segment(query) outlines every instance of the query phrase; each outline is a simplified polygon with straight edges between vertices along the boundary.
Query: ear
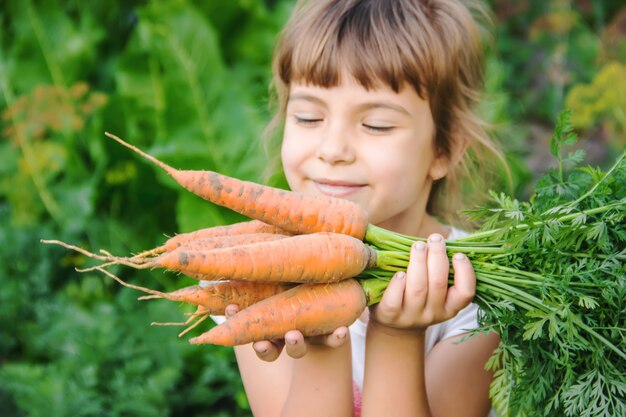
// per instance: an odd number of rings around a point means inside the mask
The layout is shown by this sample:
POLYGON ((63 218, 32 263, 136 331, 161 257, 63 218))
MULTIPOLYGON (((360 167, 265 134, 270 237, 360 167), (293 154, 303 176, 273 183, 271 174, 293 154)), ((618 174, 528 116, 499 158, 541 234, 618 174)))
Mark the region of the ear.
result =
POLYGON ((469 143, 465 138, 457 141, 453 148, 450 156, 440 155, 435 158, 431 165, 429 172, 430 177, 435 181, 441 179, 447 175, 452 167, 456 166, 461 161, 469 143))
POLYGON ((434 182, 446 176, 448 173, 450 162, 448 158, 443 155, 439 155, 441 156, 436 157, 431 164, 428 172, 430 177, 434 182))

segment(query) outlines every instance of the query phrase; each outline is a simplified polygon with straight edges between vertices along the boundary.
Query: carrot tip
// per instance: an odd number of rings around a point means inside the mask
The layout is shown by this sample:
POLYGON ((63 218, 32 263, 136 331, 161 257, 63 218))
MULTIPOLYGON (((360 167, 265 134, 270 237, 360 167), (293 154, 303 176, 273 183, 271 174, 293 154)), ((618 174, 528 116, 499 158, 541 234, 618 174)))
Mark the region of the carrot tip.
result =
POLYGON ((76 267, 75 269, 76 271, 81 273, 90 272, 96 270, 101 270, 99 269, 110 267, 110 266, 118 264, 118 262, 116 261, 113 261, 109 262, 94 266, 91 267, 81 268, 76 267))
POLYGON ((144 300, 159 299, 165 298, 163 296, 159 295, 147 295, 145 296, 141 296, 136 299, 142 301, 144 300))
POLYGON ((187 325, 187 322, 151 322, 150 325, 153 326, 183 326, 187 325))
POLYGON ((104 135, 116 141, 127 148, 135 152, 141 156, 147 159, 166 171, 171 175, 177 171, 175 169, 154 157, 150 155, 133 145, 123 140, 117 136, 105 131, 104 135))

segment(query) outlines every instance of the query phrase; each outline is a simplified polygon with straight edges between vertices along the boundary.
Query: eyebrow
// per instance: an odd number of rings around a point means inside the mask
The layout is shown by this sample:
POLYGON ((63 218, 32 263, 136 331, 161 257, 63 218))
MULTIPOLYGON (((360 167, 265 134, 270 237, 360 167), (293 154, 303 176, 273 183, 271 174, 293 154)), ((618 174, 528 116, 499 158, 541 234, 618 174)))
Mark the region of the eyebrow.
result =
POLYGON ((388 101, 379 101, 367 102, 357 107, 359 107, 362 111, 379 108, 388 109, 396 111, 402 114, 411 117, 410 113, 404 107, 388 101))
POLYGON ((304 93, 293 93, 295 94, 290 94, 288 98, 288 102, 299 100, 310 101, 320 105, 324 105, 325 107, 325 102, 316 96, 304 93))
MULTIPOLYGON (((377 100, 375 101, 367 102, 360 105, 358 107, 360 111, 366 111, 372 109, 380 108, 393 110, 410 117, 410 113, 403 106, 384 100, 377 100)), ((327 104, 321 99, 313 95, 305 93, 295 93, 288 96, 288 101, 303 100, 308 101, 324 106, 327 104)))

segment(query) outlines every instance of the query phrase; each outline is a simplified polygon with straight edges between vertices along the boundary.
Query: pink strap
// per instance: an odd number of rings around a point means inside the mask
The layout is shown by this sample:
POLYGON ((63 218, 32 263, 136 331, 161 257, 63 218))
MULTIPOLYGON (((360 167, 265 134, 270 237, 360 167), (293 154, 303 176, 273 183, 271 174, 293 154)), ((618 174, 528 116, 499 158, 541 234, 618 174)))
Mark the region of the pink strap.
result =
POLYGON ((360 417, 361 413, 362 397, 362 395, 359 388, 353 380, 353 390, 354 412, 354 417, 360 417))

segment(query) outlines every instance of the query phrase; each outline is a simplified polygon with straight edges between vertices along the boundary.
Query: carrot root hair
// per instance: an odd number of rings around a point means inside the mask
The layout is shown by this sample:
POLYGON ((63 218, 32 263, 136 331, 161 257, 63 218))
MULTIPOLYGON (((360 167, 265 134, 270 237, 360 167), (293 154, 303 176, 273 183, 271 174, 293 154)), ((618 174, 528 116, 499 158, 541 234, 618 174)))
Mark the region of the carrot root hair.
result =
POLYGON ((90 258, 105 262, 106 263, 86 268, 76 268, 76 272, 89 272, 114 265, 120 264, 135 268, 136 269, 146 269, 154 266, 154 262, 152 262, 152 258, 138 258, 132 257, 128 258, 115 256, 103 249, 99 250, 103 255, 98 255, 83 248, 57 240, 47 240, 43 239, 39 242, 46 244, 54 244, 79 253, 84 255, 90 258))
POLYGON ((128 283, 123 280, 117 276, 106 270, 102 268, 98 267, 94 267, 94 269, 99 271, 108 276, 116 281, 120 284, 128 288, 140 291, 151 295, 147 296, 142 296, 137 299, 139 300, 151 299, 156 298, 167 299, 173 301, 178 301, 166 293, 140 286, 128 283))
POLYGON ((201 306, 199 306, 194 313, 189 313, 189 318, 184 322, 152 322, 150 326, 189 326, 178 334, 178 338, 183 336, 195 328, 210 316, 201 306), (196 320, 194 324, 188 325, 195 320, 196 320))
POLYGON ((183 336, 195 328, 210 316, 209 315, 208 313, 204 313, 197 321, 178 334, 178 338, 183 336))
POLYGON ((133 259, 137 259, 151 257, 163 253, 167 250, 164 244, 155 248, 144 251, 137 254, 132 257, 133 259))
POLYGON ((65 248, 82 254, 90 258, 102 261, 111 261, 111 258, 108 256, 98 255, 80 247, 63 242, 59 240, 47 240, 43 239, 39 241, 44 244, 52 244, 64 247, 65 248))
MULTIPOLYGON (((196 322, 179 333, 178 337, 181 337, 196 327, 206 319, 210 315, 203 306, 198 306, 195 312, 190 314, 190 317, 184 322, 152 322, 151 326, 187 326, 196 319, 196 322)), ((146 297, 157 298, 163 298, 175 301, 166 293, 131 284, 126 282, 117 276, 101 268, 95 268, 116 281, 122 285, 128 288, 137 290, 151 294, 150 296, 139 297, 139 299, 146 299, 146 297)))

